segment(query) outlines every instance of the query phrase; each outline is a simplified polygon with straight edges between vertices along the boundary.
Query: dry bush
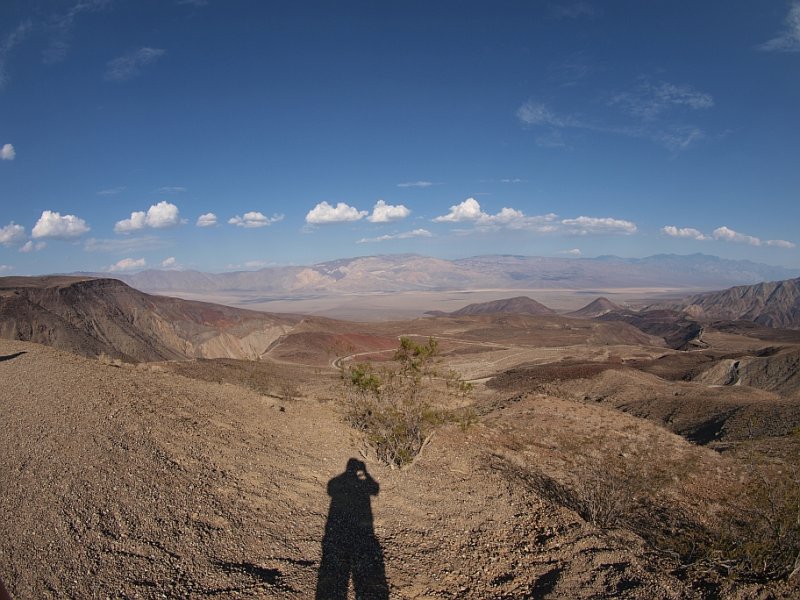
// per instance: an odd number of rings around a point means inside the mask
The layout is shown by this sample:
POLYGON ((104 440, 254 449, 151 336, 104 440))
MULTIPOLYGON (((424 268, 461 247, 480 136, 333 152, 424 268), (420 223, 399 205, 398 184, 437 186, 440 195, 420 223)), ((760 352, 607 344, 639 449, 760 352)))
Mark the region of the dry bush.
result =
POLYGON ((673 544, 688 564, 687 569, 718 577, 761 582, 800 576, 800 476, 796 467, 787 473, 770 472, 761 465, 751 475, 748 482, 727 501, 714 522, 704 529, 684 529, 675 536, 673 544))
POLYGON ((467 395, 471 390, 471 386, 457 378, 452 372, 442 376, 437 375, 435 358, 438 352, 438 345, 432 337, 424 344, 416 344, 408 338, 401 338, 399 347, 394 356, 394 365, 378 372, 368 363, 350 365, 342 371, 342 378, 345 385, 346 409, 346 418, 351 425, 364 432, 368 443, 375 451, 379 459, 393 466, 401 467, 411 463, 424 447, 435 426, 443 422, 447 415, 434 407, 434 396, 438 394, 454 394, 467 395), (435 383, 441 379, 445 380, 444 391, 435 383))

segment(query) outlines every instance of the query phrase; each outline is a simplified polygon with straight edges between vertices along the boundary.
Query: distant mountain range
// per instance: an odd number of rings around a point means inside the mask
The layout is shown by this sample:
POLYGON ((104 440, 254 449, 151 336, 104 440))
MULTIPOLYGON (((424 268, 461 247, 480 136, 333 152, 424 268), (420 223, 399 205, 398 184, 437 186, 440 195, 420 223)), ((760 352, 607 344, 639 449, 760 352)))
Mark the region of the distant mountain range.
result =
MULTIPOLYGON (((407 254, 401 255, 370 256, 330 261, 308 266, 271 267, 258 270, 212 274, 189 270, 177 271, 150 270, 132 274, 113 274, 117 278, 142 291, 159 293, 182 292, 259 292, 278 296, 413 291, 437 291, 479 289, 544 289, 553 288, 588 290, 596 288, 655 287, 698 289, 716 289, 798 277, 800 270, 777 267, 746 261, 730 260, 702 254, 682 255, 656 255, 639 259, 629 259, 611 256, 581 259, 495 255, 449 260, 407 254)), ((108 274, 86 273, 81 275, 108 277, 108 274)))

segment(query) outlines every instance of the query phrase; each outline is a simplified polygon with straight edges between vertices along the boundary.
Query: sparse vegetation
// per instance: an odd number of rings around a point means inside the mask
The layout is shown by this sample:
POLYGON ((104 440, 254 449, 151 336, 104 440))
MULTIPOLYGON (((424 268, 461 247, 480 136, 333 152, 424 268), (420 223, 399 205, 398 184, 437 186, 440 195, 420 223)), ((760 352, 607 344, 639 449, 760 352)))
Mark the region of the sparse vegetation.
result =
MULTIPOLYGON (((393 364, 378 371, 369 363, 352 364, 341 370, 346 392, 347 421, 352 425, 365 433, 368 443, 375 451, 379 459, 393 466, 401 467, 412 462, 425 446, 435 426, 447 419, 448 415, 436 405, 434 398, 437 394, 467 396, 473 387, 458 377, 457 373, 450 371, 441 376, 437 370, 438 343, 433 337, 419 345, 409 338, 403 336, 393 358, 393 364)), ((463 428, 470 424, 472 417, 465 416, 459 423, 463 428)))
POLYGON ((762 466, 751 465, 754 471, 747 481, 725 505, 712 525, 704 529, 684 529, 675 540, 676 545, 691 551, 683 558, 692 558, 689 568, 714 576, 749 581, 765 581, 797 576, 800 572, 800 473, 795 466, 788 472, 770 472, 762 466))

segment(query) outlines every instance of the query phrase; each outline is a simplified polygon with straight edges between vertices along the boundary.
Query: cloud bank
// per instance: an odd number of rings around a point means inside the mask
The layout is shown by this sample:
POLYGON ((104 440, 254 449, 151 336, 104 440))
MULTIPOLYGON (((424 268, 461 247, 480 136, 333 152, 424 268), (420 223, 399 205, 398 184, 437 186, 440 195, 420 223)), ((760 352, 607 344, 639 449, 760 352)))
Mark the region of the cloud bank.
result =
POLYGON ((591 234, 606 235, 629 235, 637 232, 637 225, 630 221, 608 217, 596 217, 580 216, 576 218, 559 219, 555 213, 531 216, 525 215, 521 210, 505 207, 495 214, 486 213, 475 198, 468 198, 459 204, 451 206, 448 213, 434 218, 433 221, 439 223, 473 223, 477 229, 504 229, 525 230, 545 234, 587 235, 591 234))
POLYGON ((764 240, 758 237, 736 231, 726 226, 722 226, 715 229, 710 235, 706 234, 695 228, 689 227, 683 228, 679 228, 673 225, 669 225, 661 228, 662 234, 672 237, 702 241, 712 240, 746 244, 755 247, 765 246, 789 249, 796 247, 796 244, 790 241, 778 239, 764 240))

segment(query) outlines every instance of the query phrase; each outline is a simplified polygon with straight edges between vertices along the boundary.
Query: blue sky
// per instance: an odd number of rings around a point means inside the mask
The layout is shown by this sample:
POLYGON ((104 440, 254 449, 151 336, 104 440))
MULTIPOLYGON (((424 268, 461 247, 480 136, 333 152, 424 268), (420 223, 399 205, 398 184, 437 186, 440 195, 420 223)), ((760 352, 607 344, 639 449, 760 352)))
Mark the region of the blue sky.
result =
POLYGON ((275 264, 303 264, 350 256, 412 252, 448 258, 495 253, 553 256, 645 255, 698 252, 800 268, 800 117, 800 1, 527 1, 323 2, 232 0, 6 0, 0 4, 0 270, 3 274, 179 268, 219 271, 275 264))

